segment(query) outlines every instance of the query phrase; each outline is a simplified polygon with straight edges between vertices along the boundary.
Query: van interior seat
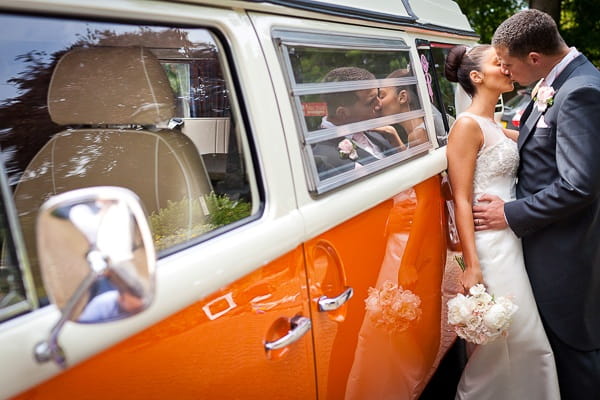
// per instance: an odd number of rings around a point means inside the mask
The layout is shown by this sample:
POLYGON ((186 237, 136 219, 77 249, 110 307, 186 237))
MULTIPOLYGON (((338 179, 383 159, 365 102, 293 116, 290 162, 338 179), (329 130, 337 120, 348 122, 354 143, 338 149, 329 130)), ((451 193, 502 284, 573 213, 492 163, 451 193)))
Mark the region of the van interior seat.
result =
MULTIPOLYGON (((196 215, 193 219, 192 202, 211 192, 212 187, 202 159, 191 140, 180 131, 163 128, 174 115, 174 96, 165 72, 158 59, 148 50, 141 47, 99 47, 95 48, 78 48, 65 53, 55 67, 48 90, 48 110, 52 121, 66 128, 53 136, 28 164, 15 190, 14 198, 22 223, 26 243, 33 243, 35 238, 35 221, 39 207, 49 197, 72 189, 95 186, 118 186, 128 188, 137 193, 148 215, 166 207, 170 201, 188 200, 187 217, 182 218, 189 225, 181 228, 192 230, 193 225, 205 223, 196 215)), ((34 249, 27 249, 31 257, 34 249)))

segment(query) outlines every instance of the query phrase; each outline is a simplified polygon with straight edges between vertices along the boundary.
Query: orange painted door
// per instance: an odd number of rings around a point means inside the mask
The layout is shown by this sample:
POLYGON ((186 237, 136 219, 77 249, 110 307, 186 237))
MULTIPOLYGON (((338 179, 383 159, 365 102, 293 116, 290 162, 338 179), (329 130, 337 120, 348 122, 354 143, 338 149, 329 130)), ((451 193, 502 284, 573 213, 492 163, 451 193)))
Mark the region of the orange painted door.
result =
MULTIPOLYGON (((305 245, 313 319, 320 399, 416 399, 432 373, 440 342, 441 290, 446 252, 446 239, 439 177, 435 176, 394 197, 309 241, 305 245), (393 310, 393 301, 382 306, 382 312, 366 311, 365 301, 374 289, 393 288, 397 286, 411 291, 395 303, 400 308, 393 310), (354 296, 335 311, 319 311, 318 300, 323 297, 334 298, 350 286, 354 296), (419 316, 413 320, 409 319, 411 311, 419 316)), ((390 295, 393 291, 382 292, 390 295)))
POLYGON ((265 343, 279 339, 290 330, 290 319, 295 316, 309 316, 302 250, 298 248, 267 265, 157 324, 56 377, 16 397, 16 399, 179 399, 316 399, 316 386, 313 363, 312 339, 310 331, 291 345, 279 350, 265 351, 265 343))

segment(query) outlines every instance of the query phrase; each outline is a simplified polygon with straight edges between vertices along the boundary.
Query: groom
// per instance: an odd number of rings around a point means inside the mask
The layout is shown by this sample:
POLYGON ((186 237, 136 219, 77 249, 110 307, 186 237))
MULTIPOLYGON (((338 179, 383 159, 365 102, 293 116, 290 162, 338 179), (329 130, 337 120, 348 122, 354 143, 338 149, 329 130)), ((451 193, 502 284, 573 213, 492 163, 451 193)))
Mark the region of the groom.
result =
POLYGON ((600 385, 600 73, 577 49, 568 47, 559 34, 555 23, 549 15, 533 9, 519 12, 502 23, 495 32, 492 43, 498 54, 504 72, 524 86, 544 78, 532 93, 533 100, 523 114, 518 143, 521 160, 518 172, 517 200, 505 203, 493 195, 484 195, 480 200, 488 204, 473 207, 476 230, 497 229, 509 226, 522 240, 526 266, 534 293, 556 360, 562 400, 597 398, 600 385))
MULTIPOLYGON (((348 135, 319 142, 312 147, 313 156, 321 180, 358 168, 397 152, 404 147, 395 129, 391 126, 385 126, 365 131, 352 133, 348 135)), ((322 119, 320 128, 327 129, 369 120, 381 116, 382 103, 377 88, 350 91, 343 91, 324 94, 323 98, 327 104, 328 115, 322 119)), ((340 67, 327 72, 322 82, 338 82, 367 81, 377 79, 372 73, 364 69, 356 67, 340 67)))

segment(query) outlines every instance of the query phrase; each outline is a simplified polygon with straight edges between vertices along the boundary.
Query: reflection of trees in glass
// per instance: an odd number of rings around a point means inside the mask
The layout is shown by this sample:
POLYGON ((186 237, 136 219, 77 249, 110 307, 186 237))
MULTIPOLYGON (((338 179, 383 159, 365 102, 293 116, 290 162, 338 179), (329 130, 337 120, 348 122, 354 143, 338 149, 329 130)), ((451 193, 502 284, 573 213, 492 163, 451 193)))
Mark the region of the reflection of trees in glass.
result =
MULTIPOLYGON (((53 71, 59 59, 67 52, 78 47, 107 46, 143 46, 151 49, 161 59, 161 53, 175 54, 179 59, 189 58, 215 60, 217 49, 213 43, 194 43, 188 40, 188 31, 176 28, 153 28, 132 26, 128 32, 123 32, 123 26, 119 26, 121 33, 108 29, 93 29, 88 27, 92 24, 65 22, 72 28, 81 27, 81 32, 75 40, 69 42, 67 38, 57 38, 53 44, 55 48, 63 48, 50 54, 34 48, 30 49, 16 58, 25 65, 20 72, 7 81, 17 89, 18 95, 12 98, 4 99, 0 102, 0 146, 9 174, 11 184, 16 184, 29 163, 54 134, 67 129, 52 122, 48 112, 47 99, 48 89, 53 71)), ((88 144, 74 150, 72 159, 62 165, 47 166, 68 174, 84 175, 88 165, 101 157, 108 158, 108 162, 102 164, 106 170, 110 170, 112 155, 102 150, 102 141, 111 139, 107 137, 95 136, 89 140, 88 144)), ((33 280, 42 305, 47 301, 34 250, 30 254, 33 280)), ((37 212, 37 207, 20 215, 23 230, 33 230, 37 212)), ((36 43, 37 38, 13 38, 24 41, 20 45, 24 46, 28 43, 36 43)), ((31 174, 41 176, 44 168, 31 174)), ((45 38, 46 43, 53 39, 45 38)), ((34 242, 26 245, 33 246, 34 242)))
POLYGON ((397 69, 406 68, 409 63, 408 53, 404 52, 380 52, 360 50, 328 50, 300 47, 290 47, 288 52, 297 83, 320 82, 327 73, 334 68, 351 66, 363 68, 371 72, 379 79, 383 79, 391 72, 397 69))
POLYGON ((444 73, 445 59, 449 49, 437 48, 432 48, 431 51, 432 56, 433 56, 436 74, 438 78, 438 82, 442 96, 442 100, 446 108, 446 112, 456 118, 454 103, 454 90, 451 82, 446 79, 444 73))
POLYGON ((151 228, 156 249, 161 250, 186 241, 219 227, 224 226, 242 219, 251 215, 251 203, 244 200, 233 200, 225 194, 221 195, 212 192, 201 199, 174 201, 168 201, 168 206, 152 213, 149 217, 149 221, 151 228), (207 222, 201 223, 195 223, 190 227, 189 222, 189 211, 190 207, 192 211, 192 221, 205 221, 203 208, 207 209, 209 213, 207 222), (201 206, 201 201, 205 203, 205 207, 201 206))
POLYGON ((28 163, 54 132, 58 131, 58 126, 52 122, 48 113, 46 101, 48 87, 54 65, 66 50, 54 53, 49 57, 43 52, 32 50, 16 58, 27 64, 26 68, 15 77, 11 78, 8 82, 18 88, 20 95, 14 98, 4 100, 0 105, 0 147, 3 151, 10 149, 11 156, 6 167, 12 183, 14 183, 28 163))
MULTIPOLYGON (((188 32, 178 28, 166 28, 132 27, 130 32, 118 33, 109 29, 91 29, 82 23, 82 33, 77 35, 78 39, 73 43, 65 43, 64 49, 50 54, 34 49, 16 58, 26 64, 21 72, 7 81, 17 88, 19 95, 13 98, 5 99, 0 103, 0 148, 9 154, 7 167, 11 183, 16 183, 29 162, 54 133, 63 129, 51 121, 47 107, 47 92, 54 67, 63 54, 74 48, 94 46, 142 46, 152 48, 160 58, 161 50, 175 51, 179 58, 189 57, 216 60, 217 49, 213 43, 194 43, 188 40, 188 32)), ((221 97, 223 97, 224 85, 221 80, 221 97)))

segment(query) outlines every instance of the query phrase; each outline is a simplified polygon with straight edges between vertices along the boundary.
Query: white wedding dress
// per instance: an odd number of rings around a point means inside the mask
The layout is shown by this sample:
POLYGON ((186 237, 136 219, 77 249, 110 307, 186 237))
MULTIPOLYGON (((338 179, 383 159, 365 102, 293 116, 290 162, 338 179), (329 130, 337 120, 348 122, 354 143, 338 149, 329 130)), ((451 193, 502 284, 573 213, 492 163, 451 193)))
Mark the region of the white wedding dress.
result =
MULTIPOLYGON (((519 308, 514 315, 507 337, 502 337, 491 343, 470 347, 471 352, 457 389, 456 399, 483 400, 547 400, 560 399, 558 384, 553 354, 541 322, 524 265, 521 242, 508 227, 507 229, 476 232, 475 242, 485 284, 491 295, 510 297, 519 308)), ((515 178, 519 160, 517 144, 505 136, 499 125, 492 120, 469 113, 461 113, 458 118, 469 117, 478 122, 483 133, 484 143, 477 156, 473 188, 473 198, 476 202, 479 195, 486 193, 496 195, 506 201, 515 199, 515 178)))

